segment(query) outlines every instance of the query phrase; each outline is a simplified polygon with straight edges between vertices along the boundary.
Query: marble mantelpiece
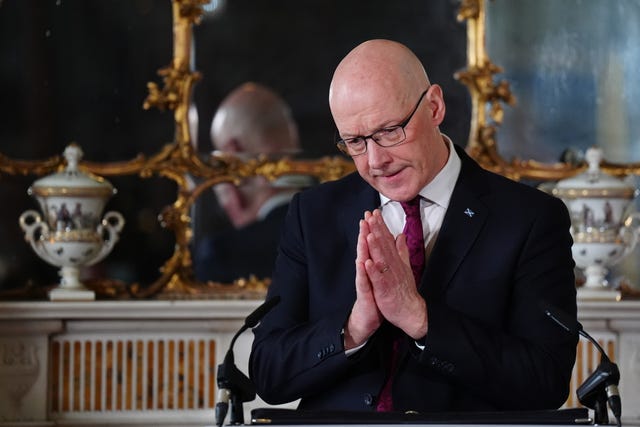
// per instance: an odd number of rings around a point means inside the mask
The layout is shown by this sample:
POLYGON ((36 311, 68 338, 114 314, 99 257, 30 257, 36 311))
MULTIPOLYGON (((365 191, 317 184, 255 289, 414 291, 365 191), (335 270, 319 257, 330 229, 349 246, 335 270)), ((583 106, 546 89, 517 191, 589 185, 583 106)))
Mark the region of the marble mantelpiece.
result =
MULTIPOLYGON (((262 302, 255 300, 175 300, 131 301, 58 302, 0 302, 0 425, 41 425, 125 423, 143 425, 209 425, 213 424, 216 393, 215 373, 217 365, 223 358, 233 335, 242 325, 245 317, 262 302)), ((583 301, 579 303, 579 318, 586 331, 596 338, 618 364, 622 375, 620 386, 625 422, 636 424, 640 421, 640 301, 605 302, 583 301)), ((580 344, 573 382, 574 391, 600 360, 590 343, 583 339, 580 344)), ((234 354, 238 365, 245 374, 252 334, 246 331, 236 342, 234 354)), ((264 402, 257 400, 245 406, 245 413, 255 406, 265 406, 264 402)), ((568 407, 578 405, 573 396, 566 402, 568 407)))

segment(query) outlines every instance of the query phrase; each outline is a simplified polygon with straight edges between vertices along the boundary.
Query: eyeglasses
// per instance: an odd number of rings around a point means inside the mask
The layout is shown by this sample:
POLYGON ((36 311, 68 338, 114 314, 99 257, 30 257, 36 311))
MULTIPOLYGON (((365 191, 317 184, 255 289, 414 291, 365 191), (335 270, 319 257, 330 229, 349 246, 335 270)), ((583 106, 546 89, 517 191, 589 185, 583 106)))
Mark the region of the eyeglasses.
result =
POLYGON ((401 143, 406 140, 405 128, 413 117, 419 106, 427 91, 426 89, 421 95, 414 108, 405 120, 400 123, 400 124, 379 129, 367 136, 359 136, 343 139, 339 139, 336 143, 337 147, 344 153, 352 157, 364 154, 367 150, 367 140, 370 139, 378 145, 382 147, 392 147, 401 143))

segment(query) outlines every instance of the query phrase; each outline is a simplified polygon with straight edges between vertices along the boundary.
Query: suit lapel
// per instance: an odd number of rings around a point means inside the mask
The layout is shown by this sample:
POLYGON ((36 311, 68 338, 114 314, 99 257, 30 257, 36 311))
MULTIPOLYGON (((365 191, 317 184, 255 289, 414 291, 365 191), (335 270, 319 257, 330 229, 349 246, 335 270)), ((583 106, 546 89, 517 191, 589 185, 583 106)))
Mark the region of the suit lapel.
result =
POLYGON ((352 189, 352 193, 342 207, 339 216, 342 229, 346 236, 350 248, 352 248, 355 257, 357 243, 357 239, 359 232, 359 222, 364 216, 364 212, 368 210, 371 211, 379 206, 379 194, 356 173, 357 176, 354 176, 355 181, 352 189))
POLYGON ((426 296, 433 297, 444 292, 456 271, 473 244, 484 224, 488 214, 488 208, 481 200, 481 195, 487 192, 486 177, 481 168, 460 149, 456 148, 462 162, 462 167, 438 236, 420 285, 421 293, 426 296))
MULTIPOLYGON (((489 190, 486 181, 486 171, 482 170, 462 149, 455 146, 462 163, 460 174, 436 242, 431 254, 420 284, 421 293, 431 297, 442 293, 445 289, 477 237, 485 222, 489 211, 480 198, 489 190)), ((347 178, 353 180, 347 186, 351 194, 340 208, 339 219, 350 248, 355 256, 359 226, 359 220, 363 217, 366 210, 372 210, 379 206, 379 193, 354 172, 355 176, 347 178)))

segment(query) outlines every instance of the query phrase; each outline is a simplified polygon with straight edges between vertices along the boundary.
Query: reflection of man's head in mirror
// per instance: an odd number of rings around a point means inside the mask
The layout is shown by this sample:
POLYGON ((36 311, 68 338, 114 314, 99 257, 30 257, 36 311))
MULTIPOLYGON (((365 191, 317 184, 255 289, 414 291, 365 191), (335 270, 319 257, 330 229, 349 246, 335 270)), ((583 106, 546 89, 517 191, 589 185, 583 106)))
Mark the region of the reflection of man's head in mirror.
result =
MULTIPOLYGON (((211 138, 214 149, 226 153, 242 156, 273 155, 284 155, 298 152, 300 147, 297 126, 294 120, 289 106, 284 99, 271 89, 255 82, 249 82, 241 85, 229 93, 219 106, 213 118, 211 128, 211 138)), ((265 177, 253 177, 244 180, 241 185, 221 184, 214 188, 220 204, 225 210, 234 226, 238 228, 246 225, 266 215, 270 208, 280 204, 279 199, 285 200, 297 186, 287 184, 285 179, 272 184, 265 177)))
POLYGON ((222 101, 213 118, 210 135, 215 149, 227 153, 250 155, 267 154, 279 154, 296 153, 299 149, 299 143, 298 130, 289 106, 278 94, 271 89, 258 83, 249 82, 241 85, 228 94, 226 98, 222 101))

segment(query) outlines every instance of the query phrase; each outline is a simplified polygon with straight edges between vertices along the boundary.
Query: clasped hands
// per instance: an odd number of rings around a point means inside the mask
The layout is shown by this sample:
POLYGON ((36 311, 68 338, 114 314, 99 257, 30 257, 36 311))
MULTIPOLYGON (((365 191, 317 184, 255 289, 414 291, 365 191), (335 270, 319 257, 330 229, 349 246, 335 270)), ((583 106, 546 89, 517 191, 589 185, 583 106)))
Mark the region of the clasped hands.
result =
POLYGON ((363 344, 381 325, 385 319, 416 340, 426 336, 428 324, 426 302, 419 293, 413 275, 409 259, 409 252, 404 234, 400 234, 395 239, 384 222, 380 210, 376 209, 372 213, 368 211, 364 213, 364 219, 360 220, 357 246, 355 286, 356 290, 356 299, 346 325, 344 333, 345 349, 349 350, 363 344))

